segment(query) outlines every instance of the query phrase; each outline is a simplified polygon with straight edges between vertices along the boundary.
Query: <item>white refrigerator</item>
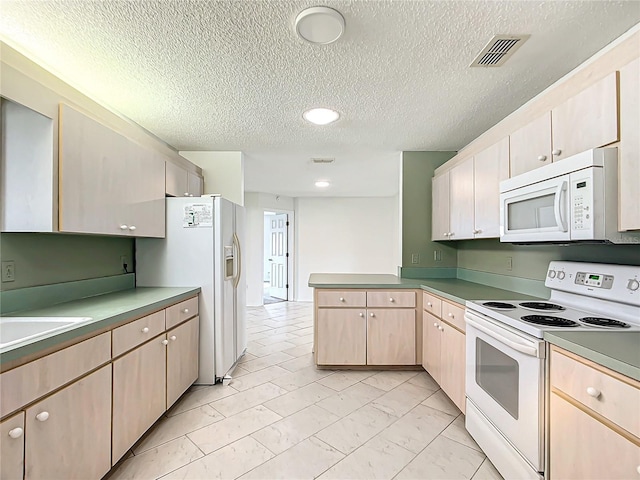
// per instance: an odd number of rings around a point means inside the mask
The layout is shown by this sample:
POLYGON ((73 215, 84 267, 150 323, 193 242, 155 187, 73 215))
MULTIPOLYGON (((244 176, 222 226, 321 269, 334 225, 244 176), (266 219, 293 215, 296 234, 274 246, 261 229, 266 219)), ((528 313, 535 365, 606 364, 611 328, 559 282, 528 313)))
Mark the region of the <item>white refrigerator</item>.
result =
POLYGON ((140 287, 151 286, 174 287, 201 287, 199 303, 200 331, 199 374, 196 384, 212 384, 222 381, 245 351, 247 342, 245 302, 246 294, 245 280, 242 267, 242 248, 244 225, 244 208, 218 196, 207 195, 200 197, 178 197, 166 199, 166 239, 140 238, 136 240, 136 285, 140 287))

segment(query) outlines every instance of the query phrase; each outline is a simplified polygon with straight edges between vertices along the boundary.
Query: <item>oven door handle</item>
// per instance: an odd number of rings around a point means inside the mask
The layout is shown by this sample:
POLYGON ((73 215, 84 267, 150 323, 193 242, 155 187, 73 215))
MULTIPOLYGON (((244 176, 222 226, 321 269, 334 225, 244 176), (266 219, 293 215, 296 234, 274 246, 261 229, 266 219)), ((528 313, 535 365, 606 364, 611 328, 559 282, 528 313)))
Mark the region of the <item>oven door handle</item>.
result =
POLYGON ((555 194, 554 203, 554 209, 555 219, 560 231, 565 232, 568 230, 566 222, 562 217, 562 205, 561 200, 563 196, 566 196, 567 185, 567 181, 562 181, 558 186, 557 190, 555 194))
POLYGON ((469 316, 465 316, 466 323, 476 329, 517 351, 530 356, 538 357, 539 353, 538 349, 530 345, 524 344, 506 337, 472 320, 469 316))

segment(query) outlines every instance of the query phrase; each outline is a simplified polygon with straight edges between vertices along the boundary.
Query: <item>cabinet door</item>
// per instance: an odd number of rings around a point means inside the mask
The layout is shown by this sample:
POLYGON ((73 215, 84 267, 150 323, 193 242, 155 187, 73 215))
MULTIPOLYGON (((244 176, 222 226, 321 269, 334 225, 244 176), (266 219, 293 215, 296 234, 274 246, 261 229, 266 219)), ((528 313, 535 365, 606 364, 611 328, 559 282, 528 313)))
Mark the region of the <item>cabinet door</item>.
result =
POLYGON ((129 186, 128 205, 130 213, 127 222, 131 235, 138 237, 150 237, 165 238, 165 177, 164 164, 159 156, 150 150, 134 143, 128 142, 128 163, 127 170, 123 174, 129 186))
POLYGON ((190 196, 199 197, 204 193, 204 182, 203 177, 191 172, 188 172, 188 192, 190 196))
POLYGON ((640 447, 553 392, 550 397, 550 478, 572 480, 600 480, 637 478, 640 465, 640 447))
POLYGON ((111 365, 108 365, 26 409, 25 466, 25 479, 99 479, 108 472, 111 466, 110 460, 111 454, 110 442, 111 424, 111 365))
POLYGON ((113 362, 113 405, 112 462, 114 465, 142 435, 166 410, 166 342, 165 334, 152 340, 113 362))
POLYGON ((165 191, 166 195, 176 197, 186 196, 189 192, 188 187, 188 178, 187 171, 179 165, 175 164, 168 160, 165 160, 165 172, 166 176, 165 185, 165 191))
POLYGON ((445 322, 441 322, 442 329, 440 330, 441 334, 441 386, 443 390, 462 412, 465 413, 465 360, 466 356, 465 351, 465 335, 445 322))
POLYGON ((474 222, 474 162, 472 156, 460 164, 454 167, 450 171, 450 234, 448 238, 453 240, 473 238, 474 222))
POLYGON ((500 234, 500 216, 499 183, 509 177, 509 138, 505 137, 504 139, 479 153, 474 158, 474 238, 498 238, 500 234))
POLYGON ((12 480, 23 478, 24 446, 25 441, 24 428, 25 415, 23 411, 1 422, 0 425, 0 479, 5 480, 12 480))
POLYGON ((607 145, 618 141, 618 72, 613 72, 576 95, 570 98, 552 110, 552 143, 554 155, 554 161, 561 160, 570 156, 590 149, 607 145))
POLYGON ((509 142, 510 176, 513 177, 548 164, 552 163, 551 112, 549 111, 513 133, 509 137, 509 142))
POLYGON ((416 359, 415 347, 416 347, 415 309, 367 309, 367 330, 366 334, 367 342, 367 365, 416 365, 416 359))
POLYGON ((365 365, 367 360, 366 353, 367 322, 365 316, 366 311, 362 309, 320 308, 317 312, 317 365, 365 365))
POLYGON ((126 160, 128 142, 125 138, 94 120, 65 105, 60 105, 59 174, 59 230, 66 232, 124 235, 129 235, 129 213, 128 202, 130 184, 139 182, 139 178, 123 179, 123 173, 128 168, 126 160))
POLYGON ((432 178, 432 240, 448 240, 450 214, 449 195, 449 171, 432 178))
POLYGON ((637 185, 640 177, 640 58, 620 69, 620 130, 619 163, 619 230, 640 230, 640 190, 637 185))
POLYGON ((422 365, 437 383, 441 384, 441 369, 440 365, 441 359, 441 334, 439 327, 441 320, 427 312, 423 311, 423 345, 422 365))
POLYGON ((194 383, 198 376, 198 357, 199 335, 199 318, 197 316, 187 322, 167 332, 169 343, 167 347, 167 383, 166 396, 167 409, 194 383))

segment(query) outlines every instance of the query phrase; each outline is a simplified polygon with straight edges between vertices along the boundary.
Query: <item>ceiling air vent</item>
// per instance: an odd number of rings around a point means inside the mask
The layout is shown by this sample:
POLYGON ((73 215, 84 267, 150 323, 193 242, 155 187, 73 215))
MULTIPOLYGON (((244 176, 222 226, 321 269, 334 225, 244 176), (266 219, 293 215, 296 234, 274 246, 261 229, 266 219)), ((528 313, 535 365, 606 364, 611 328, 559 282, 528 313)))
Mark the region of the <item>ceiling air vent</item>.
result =
POLYGON ((476 57, 470 66, 473 67, 498 67, 503 65, 506 61, 531 35, 495 35, 476 57))
POLYGON ((330 164, 334 162, 335 160, 335 158, 330 158, 324 157, 326 158, 312 158, 312 163, 317 164, 330 164))

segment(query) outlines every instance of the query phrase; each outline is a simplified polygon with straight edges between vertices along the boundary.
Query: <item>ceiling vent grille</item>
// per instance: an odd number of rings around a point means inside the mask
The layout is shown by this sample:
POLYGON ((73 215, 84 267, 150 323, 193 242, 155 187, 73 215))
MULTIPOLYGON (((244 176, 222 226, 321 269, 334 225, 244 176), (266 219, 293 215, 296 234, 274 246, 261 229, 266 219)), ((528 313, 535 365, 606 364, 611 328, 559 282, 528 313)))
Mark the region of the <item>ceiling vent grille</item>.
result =
POLYGON ((530 35, 495 35, 476 57, 470 65, 472 67, 498 67, 503 65, 524 42, 528 39, 530 35))
POLYGON ((330 164, 334 162, 335 162, 335 158, 312 158, 312 163, 317 164, 330 164))

